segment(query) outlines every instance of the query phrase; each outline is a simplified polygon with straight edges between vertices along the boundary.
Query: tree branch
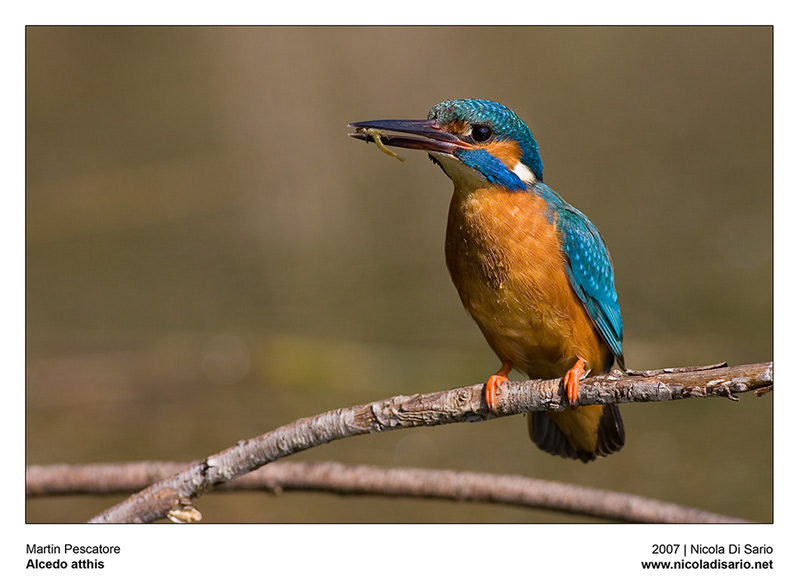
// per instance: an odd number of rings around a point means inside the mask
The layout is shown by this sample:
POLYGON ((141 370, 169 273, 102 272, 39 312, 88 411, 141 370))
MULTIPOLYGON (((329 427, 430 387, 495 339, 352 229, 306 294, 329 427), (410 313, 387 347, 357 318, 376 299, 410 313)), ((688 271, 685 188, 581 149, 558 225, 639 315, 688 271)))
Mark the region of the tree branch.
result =
MULTIPOLYGON (((565 410, 567 406, 560 379, 504 383, 498 390, 496 415, 487 410, 480 385, 412 396, 400 396, 354 407, 337 409, 311 417, 301 419, 260 436, 247 440, 192 465, 170 478, 158 482, 93 518, 90 522, 149 522, 168 516, 172 518, 194 518, 189 500, 245 473, 292 454, 339 439, 364 434, 421 426, 432 426, 456 422, 472 422, 540 410, 565 410)), ((731 367, 710 366, 625 374, 618 371, 586 379, 580 385, 579 405, 633 402, 647 402, 718 396, 735 399, 734 393, 769 390, 773 383, 772 362, 731 367)))
MULTIPOLYGON (((218 490, 265 490, 276 494, 286 490, 323 491, 345 495, 377 495, 399 497, 418 497, 490 503, 547 509, 626 522, 649 523, 740 523, 748 521, 624 493, 587 488, 571 484, 515 476, 444 470, 430 470, 414 468, 384 468, 360 465, 348 465, 332 462, 275 463, 244 475, 221 486, 218 490)), ((26 492, 28 496, 39 496, 65 494, 105 494, 115 492, 134 492, 186 468, 190 464, 171 462, 136 462, 116 464, 29 466, 26 473, 26 492)))

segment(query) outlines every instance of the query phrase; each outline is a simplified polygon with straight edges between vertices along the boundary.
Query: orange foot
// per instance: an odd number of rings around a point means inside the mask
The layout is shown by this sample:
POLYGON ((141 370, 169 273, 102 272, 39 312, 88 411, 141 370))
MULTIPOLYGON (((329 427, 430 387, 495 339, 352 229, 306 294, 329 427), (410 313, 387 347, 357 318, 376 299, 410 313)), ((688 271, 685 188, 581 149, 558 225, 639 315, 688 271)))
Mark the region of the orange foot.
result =
POLYGON ((488 380, 485 386, 485 398, 487 406, 490 412, 496 413, 496 394, 497 386, 509 380, 508 376, 513 366, 512 362, 505 360, 502 364, 501 368, 493 375, 488 380))
POLYGON ((574 366, 567 372, 563 379, 563 386, 567 393, 567 399, 572 408, 576 408, 579 390, 579 385, 581 378, 589 372, 586 362, 582 359, 578 359, 574 366))

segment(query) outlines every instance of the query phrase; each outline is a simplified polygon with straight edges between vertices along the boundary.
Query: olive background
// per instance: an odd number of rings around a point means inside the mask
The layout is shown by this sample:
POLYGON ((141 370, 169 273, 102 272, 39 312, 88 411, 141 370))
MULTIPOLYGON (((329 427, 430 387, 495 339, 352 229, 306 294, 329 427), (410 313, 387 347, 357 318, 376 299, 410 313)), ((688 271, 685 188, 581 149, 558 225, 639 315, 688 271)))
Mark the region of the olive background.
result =
MULTIPOLYGON (((408 153, 404 164, 346 136, 348 122, 381 118, 422 118, 440 100, 468 97, 502 101, 528 123, 541 148, 545 181, 598 225, 612 254, 625 329, 625 357, 633 370, 716 362, 751 363, 772 359, 772 29, 768 27, 29 27, 26 32, 26 463, 31 464, 197 459, 297 419, 341 406, 483 382, 500 364, 461 305, 444 265, 443 242, 451 183, 422 153, 408 153)), ((772 399, 743 395, 738 403, 720 399, 625 405, 627 444, 620 454, 586 465, 549 456, 530 444, 522 416, 345 439, 288 459, 510 473, 622 491, 762 522, 772 521, 772 399)), ((290 492, 280 494, 205 495, 194 502, 207 522, 432 523, 589 522, 586 517, 504 506, 290 492)), ((124 496, 28 499, 27 522, 81 522, 124 496)))

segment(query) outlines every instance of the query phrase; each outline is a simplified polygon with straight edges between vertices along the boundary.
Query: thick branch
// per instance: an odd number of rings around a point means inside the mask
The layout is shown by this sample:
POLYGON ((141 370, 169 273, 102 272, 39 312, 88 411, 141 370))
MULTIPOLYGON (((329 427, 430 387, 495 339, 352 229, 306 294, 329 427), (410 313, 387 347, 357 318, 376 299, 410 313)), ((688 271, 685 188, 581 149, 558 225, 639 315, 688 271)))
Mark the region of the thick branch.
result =
MULTIPOLYGON (((401 396, 354 407, 333 410, 310 418, 304 418, 255 438, 240 442, 235 446, 194 464, 172 477, 158 482, 93 518, 90 522, 151 522, 187 506, 191 499, 245 473, 292 454, 339 439, 358 435, 419 426, 432 426, 456 422, 471 422, 541 410, 563 410, 567 408, 559 379, 507 383, 499 387, 496 415, 487 410, 482 393, 482 384, 427 394, 401 396)), ((696 397, 720 396, 734 399, 734 393, 768 390, 772 384, 772 362, 741 366, 685 369, 681 371, 664 370, 626 375, 618 372, 586 379, 581 383, 579 405, 614 403, 662 401, 696 397)))
MULTIPOLYGON (((417 497, 492 503, 548 509, 627 522, 652 523, 739 523, 748 521, 624 493, 592 489, 570 484, 526 478, 519 476, 445 470, 429 470, 413 468, 386 468, 330 462, 314 463, 310 462, 296 463, 275 463, 244 475, 221 486, 218 490, 264 490, 277 493, 287 490, 323 491, 346 495, 378 495, 398 497, 417 497)), ((170 462, 138 462, 117 464, 29 466, 26 475, 26 490, 28 497, 61 494, 104 494, 114 492, 135 492, 156 481, 186 468, 189 464, 170 462)))

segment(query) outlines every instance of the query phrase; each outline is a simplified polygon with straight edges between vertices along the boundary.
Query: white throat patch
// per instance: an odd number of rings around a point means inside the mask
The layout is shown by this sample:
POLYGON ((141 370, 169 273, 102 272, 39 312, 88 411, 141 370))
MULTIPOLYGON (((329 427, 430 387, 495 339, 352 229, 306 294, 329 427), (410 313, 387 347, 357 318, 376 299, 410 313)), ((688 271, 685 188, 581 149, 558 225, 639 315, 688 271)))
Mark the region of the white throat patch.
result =
MULTIPOLYGON (((474 188, 483 187, 491 185, 481 173, 464 164, 456 157, 450 154, 431 152, 430 154, 438 160, 454 183, 465 188, 474 188)), ((528 185, 534 185, 537 181, 535 176, 531 169, 523 163, 518 162, 512 171, 521 181, 528 185)))
POLYGON ((488 187, 490 184, 486 178, 479 172, 461 162, 457 157, 445 153, 431 152, 430 154, 441 164, 446 173, 457 187, 470 191, 475 189, 488 187))

